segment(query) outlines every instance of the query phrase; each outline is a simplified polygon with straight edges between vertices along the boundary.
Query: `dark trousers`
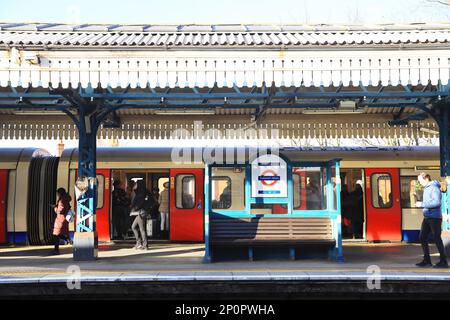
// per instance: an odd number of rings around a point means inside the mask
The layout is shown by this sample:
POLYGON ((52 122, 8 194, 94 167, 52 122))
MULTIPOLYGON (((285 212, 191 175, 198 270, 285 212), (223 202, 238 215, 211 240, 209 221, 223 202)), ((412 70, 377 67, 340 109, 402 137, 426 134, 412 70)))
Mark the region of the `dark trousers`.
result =
POLYGON ((60 240, 68 241, 69 237, 67 235, 61 234, 57 236, 54 235, 54 249, 55 251, 59 251, 60 240))
POLYGON ((146 219, 141 217, 140 215, 137 215, 132 225, 132 230, 135 236, 136 240, 136 244, 137 246, 142 245, 147 248, 147 244, 146 223, 146 219), (140 230, 141 237, 139 236, 139 232, 140 230))
POLYGON ((443 242, 441 236, 442 223, 442 219, 430 218, 424 218, 421 228, 420 235, 420 240, 422 247, 424 255, 424 261, 431 262, 430 254, 429 249, 428 240, 430 232, 432 233, 434 241, 436 245, 440 255, 440 260, 446 260, 446 256, 444 247, 443 242))

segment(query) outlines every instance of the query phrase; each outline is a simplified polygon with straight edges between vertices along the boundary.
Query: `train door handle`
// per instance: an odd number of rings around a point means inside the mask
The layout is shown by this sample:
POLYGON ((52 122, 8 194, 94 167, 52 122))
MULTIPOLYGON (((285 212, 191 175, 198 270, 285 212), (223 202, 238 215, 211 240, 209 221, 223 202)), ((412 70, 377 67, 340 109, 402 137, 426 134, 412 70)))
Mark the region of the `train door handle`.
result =
POLYGON ((202 203, 203 202, 199 201, 197 207, 197 209, 202 209, 202 203))

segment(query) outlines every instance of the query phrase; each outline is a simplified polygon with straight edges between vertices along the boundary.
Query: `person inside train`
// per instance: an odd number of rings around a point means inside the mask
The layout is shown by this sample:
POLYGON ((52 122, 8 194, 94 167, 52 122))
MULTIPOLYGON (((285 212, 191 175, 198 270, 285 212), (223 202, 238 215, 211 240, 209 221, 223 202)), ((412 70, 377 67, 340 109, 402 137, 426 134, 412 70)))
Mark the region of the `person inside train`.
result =
POLYGON ((423 216, 424 216, 419 237, 423 251, 423 260, 415 265, 419 267, 428 267, 432 266, 429 249, 428 240, 430 233, 433 235, 433 238, 440 255, 440 261, 433 267, 438 268, 448 268, 448 263, 441 235, 442 227, 442 222, 441 201, 442 197, 441 192, 441 185, 439 181, 431 181, 431 178, 429 174, 423 172, 418 177, 419 183, 424 187, 423 192, 423 200, 422 204, 423 210, 423 216))
POLYGON ((116 179, 113 183, 114 189, 112 193, 112 213, 113 231, 116 238, 125 239, 128 228, 128 209, 131 203, 130 199, 124 189, 122 188, 122 184, 120 180, 116 179))
POLYGON ((67 241, 71 242, 69 236, 69 225, 68 221, 66 217, 70 209, 70 196, 67 195, 64 189, 64 193, 60 193, 59 197, 55 206, 54 211, 56 215, 54 223, 53 231, 54 241, 54 248, 50 254, 53 255, 59 255, 59 246, 61 241, 67 241))
POLYGON ((227 184, 226 186, 223 190, 219 197, 219 204, 220 208, 226 209, 230 207, 231 205, 231 183, 228 179, 226 183, 227 184))
POLYGON ((168 238, 169 232, 169 182, 165 182, 163 185, 164 189, 160 192, 158 201, 159 203, 159 207, 160 217, 161 219, 160 224, 161 238, 168 238))
POLYGON ((351 214, 351 230, 353 238, 359 239, 363 238, 364 211, 364 198, 363 194, 362 181, 358 180, 355 186, 355 190, 350 194, 351 214))
POLYGON ((352 234, 351 233, 350 226, 351 228, 351 223, 350 214, 351 210, 350 195, 347 184, 343 184, 341 188, 341 204, 342 226, 342 231, 343 237, 347 237, 352 234))
POLYGON ((307 210, 320 210, 321 208, 320 190, 315 181, 309 177, 308 176, 308 181, 306 191, 306 202, 307 210))
POLYGON ((137 249, 148 250, 147 243, 146 224, 147 218, 153 209, 156 204, 153 195, 146 188, 144 180, 138 180, 135 192, 135 196, 132 202, 130 216, 135 217, 131 227, 136 239, 136 244, 134 248, 137 249))

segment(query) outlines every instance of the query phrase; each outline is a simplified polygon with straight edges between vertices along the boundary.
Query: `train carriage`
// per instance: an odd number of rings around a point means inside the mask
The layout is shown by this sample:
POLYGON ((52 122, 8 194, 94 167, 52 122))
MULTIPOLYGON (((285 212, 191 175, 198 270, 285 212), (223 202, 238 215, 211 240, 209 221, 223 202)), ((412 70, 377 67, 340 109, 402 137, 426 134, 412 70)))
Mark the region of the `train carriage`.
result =
MULTIPOLYGON (((169 240, 203 242, 205 233, 205 209, 206 203, 216 211, 239 211, 246 206, 247 196, 245 169, 238 166, 228 168, 218 167, 209 172, 211 184, 211 195, 205 200, 205 164, 202 159, 192 157, 192 163, 173 163, 172 148, 99 148, 97 152, 98 196, 96 223, 99 241, 114 241, 120 239, 113 224, 111 196, 113 181, 119 179, 125 184, 131 180, 144 179, 149 190, 161 189, 165 181, 170 183, 169 240), (230 203, 221 203, 221 195, 229 185, 231 189, 230 203), (191 201, 185 200, 190 195, 191 201)), ((428 171, 434 179, 439 177, 439 153, 436 147, 391 147, 387 148, 334 148, 308 149, 288 148, 279 150, 281 155, 292 161, 325 161, 340 157, 340 181, 352 192, 357 184, 362 184, 364 195, 364 222, 361 238, 370 241, 417 241, 422 217, 420 206, 420 192, 416 185, 416 178, 419 172, 428 171)), ((52 217, 48 205, 54 200, 56 187, 65 187, 75 199, 74 188, 78 164, 77 149, 66 149, 60 158, 51 157, 44 149, 2 149, 0 160, 0 243, 15 243, 42 244, 47 243, 52 217)), ((292 173, 293 188, 292 207, 300 212, 310 210, 311 196, 308 190, 309 182, 320 178, 320 170, 297 168, 292 173)), ((259 205, 255 203, 252 210, 256 213, 286 215, 288 208, 287 204, 259 205)), ((147 233, 153 239, 158 227, 147 233)), ((72 222, 71 231, 75 230, 72 222)))

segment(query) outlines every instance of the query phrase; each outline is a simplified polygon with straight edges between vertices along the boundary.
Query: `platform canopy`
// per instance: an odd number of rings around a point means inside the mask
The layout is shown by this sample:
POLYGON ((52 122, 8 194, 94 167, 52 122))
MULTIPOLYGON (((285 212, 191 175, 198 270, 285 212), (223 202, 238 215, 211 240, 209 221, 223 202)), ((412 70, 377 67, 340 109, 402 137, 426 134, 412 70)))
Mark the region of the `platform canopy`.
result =
POLYGON ((447 99, 450 74, 450 24, 334 25, 95 25, 91 24, 73 25, 50 23, 0 23, 0 138, 23 137, 53 137, 62 138, 74 135, 73 118, 79 116, 79 105, 90 105, 99 115, 99 134, 128 138, 139 125, 140 136, 151 138, 174 127, 193 128, 193 119, 201 119, 206 127, 223 129, 235 126, 246 129, 250 124, 270 128, 281 126, 291 135, 317 124, 316 132, 324 134, 349 125, 358 128, 382 128, 383 132, 392 133, 388 123, 402 125, 411 120, 420 120, 429 129, 437 116, 430 113, 432 103, 447 99))

